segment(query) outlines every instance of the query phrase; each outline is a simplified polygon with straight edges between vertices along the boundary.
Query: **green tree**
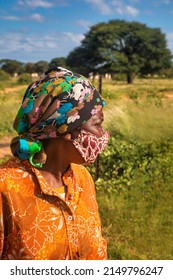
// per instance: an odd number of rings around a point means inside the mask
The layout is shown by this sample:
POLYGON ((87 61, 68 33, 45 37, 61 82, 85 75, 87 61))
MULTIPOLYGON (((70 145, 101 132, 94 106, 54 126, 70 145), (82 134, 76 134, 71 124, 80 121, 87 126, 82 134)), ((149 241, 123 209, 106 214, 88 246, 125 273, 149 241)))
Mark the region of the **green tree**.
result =
POLYGON ((161 71, 159 73, 160 76, 168 78, 173 78, 173 61, 170 68, 163 69, 165 68, 161 69, 161 71))
POLYGON ((65 68, 66 68, 66 58, 64 57, 57 57, 59 58, 54 58, 50 61, 49 66, 49 68, 55 68, 59 66, 65 68))
POLYGON ((93 71, 92 67, 90 65, 87 60, 87 53, 85 53, 85 49, 81 46, 82 47, 77 47, 72 51, 69 54, 66 59, 66 63, 68 67, 69 67, 74 71, 79 73, 83 75, 88 75, 89 72, 93 71))
POLYGON ((47 71, 49 67, 49 63, 46 61, 39 61, 35 63, 35 72, 38 72, 36 73, 41 74, 47 71))
POLYGON ((1 68, 2 70, 11 75, 14 75, 15 73, 20 74, 24 72, 24 63, 20 62, 16 60, 6 59, 2 59, 0 62, 1 68))
POLYGON ((25 72, 31 74, 36 72, 36 71, 35 67, 36 69, 35 63, 29 62, 27 64, 26 62, 25 68, 25 72))
MULTIPOLYGON (((172 56, 170 51, 167 47, 167 43, 164 35, 159 28, 149 28, 144 24, 136 22, 129 22, 122 20, 112 20, 107 23, 100 23, 91 27, 90 31, 87 33, 78 50, 82 50, 81 55, 80 53, 78 63, 85 63, 85 65, 93 71, 98 70, 99 73, 121 73, 126 74, 128 83, 132 83, 137 74, 149 74, 158 73, 160 69, 170 67, 172 56)), ((72 61, 73 52, 68 55, 70 56, 72 61)))

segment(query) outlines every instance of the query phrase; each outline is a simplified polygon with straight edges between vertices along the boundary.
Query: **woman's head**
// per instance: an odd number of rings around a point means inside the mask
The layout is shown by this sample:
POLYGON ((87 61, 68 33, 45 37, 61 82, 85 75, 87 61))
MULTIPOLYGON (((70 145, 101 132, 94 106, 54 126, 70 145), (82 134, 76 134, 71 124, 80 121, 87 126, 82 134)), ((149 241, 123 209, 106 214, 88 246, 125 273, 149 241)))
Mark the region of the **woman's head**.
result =
POLYGON ((29 86, 24 96, 22 105, 16 117, 14 124, 14 128, 18 133, 20 135, 30 137, 36 139, 40 139, 53 138, 67 133, 72 131, 90 118, 91 116, 96 114, 102 107, 104 102, 98 92, 84 76, 72 72, 66 69, 59 67, 48 71, 42 75, 40 79, 29 86))
POLYGON ((22 104, 16 117, 14 123, 14 128, 20 136, 12 140, 11 146, 13 154, 20 157, 22 159, 28 159, 41 150, 43 139, 55 138, 62 135, 73 132, 77 128, 81 126, 93 116, 99 112, 104 105, 104 102, 98 92, 86 78, 79 74, 74 73, 64 68, 60 67, 50 70, 43 74, 39 80, 31 84, 27 89, 24 96, 22 104))

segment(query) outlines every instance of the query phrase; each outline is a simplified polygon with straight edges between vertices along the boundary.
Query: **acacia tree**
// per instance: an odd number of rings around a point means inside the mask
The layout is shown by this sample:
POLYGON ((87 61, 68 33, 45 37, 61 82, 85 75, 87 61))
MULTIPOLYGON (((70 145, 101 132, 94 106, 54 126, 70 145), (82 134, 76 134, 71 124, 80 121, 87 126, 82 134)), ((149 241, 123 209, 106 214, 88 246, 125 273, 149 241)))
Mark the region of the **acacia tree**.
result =
MULTIPOLYGON (((160 69, 170 67, 172 55, 170 51, 167 47, 165 36, 160 30, 159 28, 149 28, 144 24, 136 22, 129 22, 122 20, 112 20, 107 23, 101 23, 94 25, 86 35, 78 50, 82 50, 81 54, 78 54, 78 62, 81 58, 81 62, 86 64, 90 70, 96 70, 97 68, 104 73, 109 71, 109 73, 123 73, 127 75, 127 82, 132 84, 136 74, 147 74, 158 73, 160 69)), ((69 54, 72 62, 73 52, 69 54)))
POLYGON ((58 58, 54 58, 50 61, 49 66, 49 68, 55 68, 59 66, 65 68, 66 68, 66 58, 64 57, 56 57, 58 58))
POLYGON ((43 72, 47 71, 49 63, 46 61, 41 61, 43 60, 36 62, 35 65, 35 70, 38 74, 45 73, 43 72))
POLYGON ((84 75, 88 75, 93 69, 90 63, 87 59, 87 51, 85 54, 85 49, 81 46, 76 48, 70 52, 66 59, 66 63, 67 67, 69 67, 75 72, 76 72, 80 73, 84 75))
POLYGON ((2 70, 11 75, 15 75, 13 74, 16 73, 20 74, 24 72, 24 63, 20 62, 16 60, 7 59, 4 59, 0 60, 0 66, 2 70))
POLYGON ((32 74, 32 73, 36 72, 35 65, 35 63, 29 62, 27 64, 26 62, 25 68, 25 72, 28 73, 32 74))

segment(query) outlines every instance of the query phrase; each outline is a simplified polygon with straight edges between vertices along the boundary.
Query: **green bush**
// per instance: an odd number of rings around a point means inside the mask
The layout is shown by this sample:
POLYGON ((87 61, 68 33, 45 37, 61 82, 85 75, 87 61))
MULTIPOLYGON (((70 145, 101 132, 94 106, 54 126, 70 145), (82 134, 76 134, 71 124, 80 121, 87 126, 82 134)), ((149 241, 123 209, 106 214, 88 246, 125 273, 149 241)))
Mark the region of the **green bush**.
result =
MULTIPOLYGON (((161 259, 173 259, 173 243, 172 239, 173 219, 173 205, 172 201, 173 189, 173 163, 172 159, 173 149, 173 141, 168 139, 142 142, 135 140, 130 141, 126 139, 120 134, 115 137, 111 137, 110 141, 106 149, 99 157, 99 178, 96 182, 97 197, 103 230, 103 234, 108 243, 108 259, 161 259)), ((93 166, 90 171, 95 175, 93 166)))
POLYGON ((0 81, 3 81, 10 80, 11 76, 7 73, 4 71, 0 69, 0 81))
MULTIPOLYGON (((172 159, 173 149, 173 141, 169 140, 170 139, 165 140, 161 139, 156 141, 152 140, 144 142, 140 142, 139 140, 128 140, 122 137, 122 135, 118 135, 114 137, 111 137, 108 145, 104 152, 100 155, 99 162, 99 178, 96 182, 97 189, 104 190, 105 193, 109 193, 122 191, 127 192, 135 183, 137 179, 142 178, 143 183, 151 186, 155 186, 155 184, 162 185, 169 181, 173 182, 173 163, 172 159)), ((95 169, 92 168, 91 171, 94 177, 95 169)))
POLYGON ((112 80, 117 81, 127 81, 127 75, 122 73, 116 73, 118 74, 113 74, 112 76, 112 80))
POLYGON ((21 74, 18 80, 18 84, 22 85, 29 84, 32 82, 32 78, 30 74, 26 73, 22 73, 24 74, 21 74))

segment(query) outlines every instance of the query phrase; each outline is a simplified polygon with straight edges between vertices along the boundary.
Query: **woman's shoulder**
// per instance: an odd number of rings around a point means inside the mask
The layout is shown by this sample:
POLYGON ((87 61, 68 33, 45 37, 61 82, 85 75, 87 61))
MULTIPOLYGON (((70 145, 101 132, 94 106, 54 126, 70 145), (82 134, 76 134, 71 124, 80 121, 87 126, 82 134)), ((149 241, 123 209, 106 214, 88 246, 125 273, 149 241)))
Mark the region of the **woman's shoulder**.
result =
POLYGON ((78 174, 80 174, 85 175, 90 177, 91 175, 88 170, 84 165, 72 163, 71 165, 71 169, 74 170, 72 171, 78 174))
POLYGON ((14 157, 11 157, 10 159, 0 165, 0 182, 2 182, 6 180, 6 179, 10 177, 11 178, 18 178, 22 176, 22 173, 27 171, 27 166, 26 162, 14 157))
POLYGON ((71 166, 71 168, 75 176, 78 180, 78 181, 91 184, 93 185, 93 179, 90 173, 86 167, 82 165, 72 163, 71 166))

